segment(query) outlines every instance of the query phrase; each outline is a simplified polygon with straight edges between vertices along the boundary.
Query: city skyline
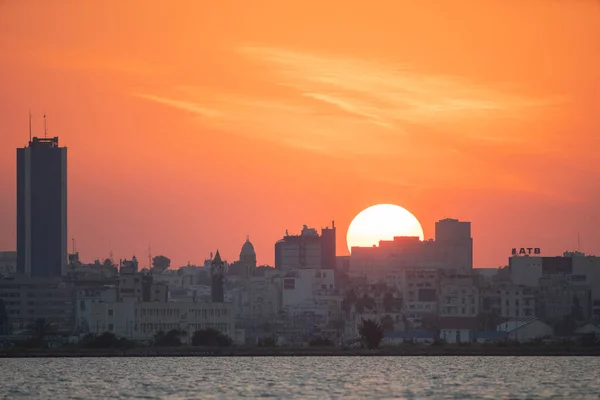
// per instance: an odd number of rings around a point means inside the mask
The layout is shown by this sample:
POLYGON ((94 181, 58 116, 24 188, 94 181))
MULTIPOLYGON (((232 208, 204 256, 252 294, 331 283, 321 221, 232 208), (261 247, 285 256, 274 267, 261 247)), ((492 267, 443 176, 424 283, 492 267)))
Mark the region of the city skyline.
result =
POLYGON ((577 248, 587 253, 598 253, 599 188, 591 183, 600 173, 597 151, 599 126, 594 107, 600 100, 600 55, 595 51, 600 9, 595 1, 567 2, 532 1, 525 4, 458 2, 450 6, 375 4, 366 12, 344 2, 347 12, 336 2, 248 8, 184 2, 176 10, 157 3, 143 7, 113 2, 70 5, 7 1, 0 6, 0 51, 11 56, 0 68, 0 83, 7 93, 0 110, 3 144, 0 155, 0 206, 0 250, 16 250, 16 176, 14 150, 27 144, 29 109, 33 112, 34 135, 42 136, 42 114, 48 113, 48 136, 58 136, 69 151, 69 245, 73 237, 83 259, 137 257, 144 265, 148 250, 171 257, 174 266, 201 262, 217 248, 231 262, 237 255, 246 235, 250 235, 260 264, 273 264, 273 245, 287 230, 296 234, 304 224, 320 229, 334 219, 338 228, 337 254, 347 254, 345 233, 354 216, 368 206, 380 203, 398 204, 410 210, 422 223, 426 239, 433 236, 434 221, 447 217, 473 222, 474 267, 504 266, 513 248, 535 247, 552 256, 577 248), (242 18, 252 10, 255 20, 242 18), (212 21, 231 21, 225 27, 212 21), (466 34, 476 29, 477 38, 466 34))

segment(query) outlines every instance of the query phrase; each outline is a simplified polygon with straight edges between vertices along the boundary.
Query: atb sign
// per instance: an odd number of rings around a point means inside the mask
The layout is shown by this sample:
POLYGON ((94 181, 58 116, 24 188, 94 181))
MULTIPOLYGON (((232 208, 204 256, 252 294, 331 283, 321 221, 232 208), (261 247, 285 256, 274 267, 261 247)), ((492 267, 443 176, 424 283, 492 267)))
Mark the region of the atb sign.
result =
POLYGON ((541 249, 539 248, 513 248, 512 250, 512 254, 513 256, 522 255, 537 255, 541 254, 541 249))

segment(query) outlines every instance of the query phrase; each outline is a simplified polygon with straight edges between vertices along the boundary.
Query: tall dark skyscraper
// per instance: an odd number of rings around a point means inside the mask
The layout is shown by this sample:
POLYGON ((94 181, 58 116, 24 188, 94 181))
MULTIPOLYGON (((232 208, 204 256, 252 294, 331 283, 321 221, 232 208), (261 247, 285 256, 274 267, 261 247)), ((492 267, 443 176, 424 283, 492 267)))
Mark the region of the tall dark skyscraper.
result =
POLYGON ((28 147, 17 149, 17 273, 34 277, 60 277, 67 264, 67 148, 58 146, 58 137, 50 138, 40 138, 34 137, 29 143, 28 147))

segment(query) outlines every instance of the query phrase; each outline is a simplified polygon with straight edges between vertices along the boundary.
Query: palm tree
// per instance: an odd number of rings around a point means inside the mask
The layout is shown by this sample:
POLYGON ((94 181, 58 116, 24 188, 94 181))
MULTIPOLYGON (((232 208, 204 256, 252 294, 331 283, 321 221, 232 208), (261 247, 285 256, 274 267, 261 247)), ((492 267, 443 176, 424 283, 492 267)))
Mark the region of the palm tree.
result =
POLYGON ((389 292, 386 292, 383 298, 383 306, 384 310, 386 313, 390 313, 393 311, 394 305, 394 297, 392 293, 388 291, 389 292))
POLYGON ((46 322, 45 318, 40 318, 29 324, 28 328, 30 335, 41 341, 45 339, 45 337, 54 333, 54 329, 52 325, 46 322))
POLYGON ((45 338, 55 332, 54 327, 43 318, 40 318, 29 324, 27 328, 31 339, 27 339, 28 345, 35 347, 45 347, 46 343, 45 338))
POLYGON ((0 300, 0 335, 7 334, 9 329, 8 318, 8 314, 6 310, 6 306, 3 300, 1 298, 0 300))
POLYGON ((376 309, 376 303, 374 299, 375 298, 373 298, 369 296, 365 293, 361 299, 364 307, 365 308, 371 311, 376 309))
POLYGON ((383 329, 381 325, 375 321, 371 320, 363 320, 361 325, 358 330, 361 337, 362 342, 370 349, 374 349, 378 348, 382 339, 383 339, 384 333, 383 329))
POLYGON ((421 326, 426 330, 434 333, 434 339, 439 339, 441 331, 439 317, 436 313, 430 313, 426 315, 421 319, 421 326))
POLYGON ((389 315, 385 315, 385 316, 381 318, 380 322, 383 330, 385 331, 383 332, 390 332, 394 331, 394 322, 393 318, 389 315))

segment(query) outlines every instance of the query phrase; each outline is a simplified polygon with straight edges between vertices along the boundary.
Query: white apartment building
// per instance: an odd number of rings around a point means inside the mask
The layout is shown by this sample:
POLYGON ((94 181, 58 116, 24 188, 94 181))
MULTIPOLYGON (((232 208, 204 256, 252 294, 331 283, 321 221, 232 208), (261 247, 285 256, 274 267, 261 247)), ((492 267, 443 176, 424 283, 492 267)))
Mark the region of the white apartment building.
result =
POLYGON ((301 270, 291 271, 285 274, 283 278, 283 288, 282 305, 284 309, 290 305, 299 304, 314 299, 318 291, 334 291, 335 287, 335 270, 305 269, 299 269, 301 270))
POLYGON ((112 286, 98 287, 78 288, 76 293, 75 308, 75 322, 77 331, 82 334, 91 332, 92 320, 92 312, 94 304, 99 303, 112 303, 117 302, 117 289, 114 285, 112 286))
POLYGON ((512 318, 531 317, 535 316, 535 292, 532 288, 517 286, 500 287, 500 316, 504 318, 512 318))
POLYGON ((234 339, 236 334, 234 326, 234 315, 231 303, 197 303, 189 302, 153 303, 116 302, 112 303, 93 303, 90 331, 96 334, 111 332, 120 337, 141 341, 150 339, 158 332, 176 329, 184 331, 188 334, 181 339, 189 342, 194 332, 208 328, 216 329, 234 339))
POLYGON ((269 320, 275 318, 280 312, 282 308, 283 296, 283 280, 278 271, 267 272, 264 276, 252 277, 252 300, 250 304, 252 309, 252 317, 256 320, 269 320))
POLYGON ((343 296, 335 290, 335 270, 305 269, 295 271, 291 271, 285 274, 283 278, 282 305, 282 310, 290 320, 298 320, 309 321, 317 325, 326 325, 332 319, 340 317, 340 307, 343 296))
POLYGON ((419 322, 423 317, 431 314, 438 313, 438 307, 439 269, 428 269, 412 268, 404 271, 403 294, 403 310, 406 317, 411 323, 419 322))
POLYGON ((547 286, 549 282, 560 282, 563 278, 574 292, 586 289, 591 292, 591 298, 590 311, 593 316, 600 317, 600 257, 592 256, 587 256, 583 253, 577 252, 565 252, 562 256, 552 257, 546 257, 523 255, 516 255, 509 258, 509 272, 512 283, 516 285, 523 285, 537 288, 542 285, 547 286))
POLYGON ((473 277, 457 277, 453 278, 443 278, 440 284, 440 317, 477 317, 479 314, 479 303, 480 305, 479 289, 475 283, 473 277))
POLYGON ((249 279, 240 279, 235 287, 226 294, 231 297, 236 315, 240 322, 251 325, 272 320, 278 316, 282 308, 282 283, 281 270, 269 269, 273 271, 267 271, 262 275, 254 276, 249 279))

